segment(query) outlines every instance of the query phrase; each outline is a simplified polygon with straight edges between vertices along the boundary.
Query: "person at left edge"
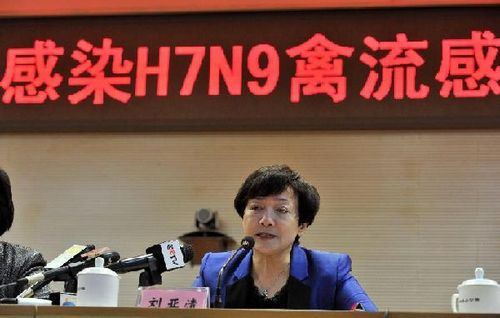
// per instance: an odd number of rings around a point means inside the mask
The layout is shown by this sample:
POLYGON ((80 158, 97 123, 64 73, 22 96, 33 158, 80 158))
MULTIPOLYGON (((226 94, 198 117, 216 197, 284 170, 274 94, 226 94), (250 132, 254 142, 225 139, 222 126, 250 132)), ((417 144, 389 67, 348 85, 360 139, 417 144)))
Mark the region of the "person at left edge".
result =
MULTIPOLYGON (((43 270, 43 268, 46 264, 45 260, 39 252, 27 247, 2 241, 0 241, 0 285, 14 282, 21 278, 43 270)), ((5 171, 0 168, 0 236, 9 230, 13 222, 14 216, 14 205, 12 199, 11 185, 9 177, 5 171)), ((0 298, 14 298, 24 290, 25 286, 11 286, 0 289, 0 298)), ((48 298, 51 289, 46 286, 35 292, 35 297, 40 298, 48 298)))

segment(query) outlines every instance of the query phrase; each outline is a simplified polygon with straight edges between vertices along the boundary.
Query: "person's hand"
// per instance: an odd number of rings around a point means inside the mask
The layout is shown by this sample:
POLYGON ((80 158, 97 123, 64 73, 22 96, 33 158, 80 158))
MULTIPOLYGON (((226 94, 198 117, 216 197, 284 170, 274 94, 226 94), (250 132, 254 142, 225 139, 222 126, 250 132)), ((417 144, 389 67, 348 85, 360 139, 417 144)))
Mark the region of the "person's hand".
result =
POLYGON ((94 258, 98 257, 104 253, 111 251, 112 250, 108 247, 104 247, 100 248, 97 248, 81 255, 84 258, 94 258))

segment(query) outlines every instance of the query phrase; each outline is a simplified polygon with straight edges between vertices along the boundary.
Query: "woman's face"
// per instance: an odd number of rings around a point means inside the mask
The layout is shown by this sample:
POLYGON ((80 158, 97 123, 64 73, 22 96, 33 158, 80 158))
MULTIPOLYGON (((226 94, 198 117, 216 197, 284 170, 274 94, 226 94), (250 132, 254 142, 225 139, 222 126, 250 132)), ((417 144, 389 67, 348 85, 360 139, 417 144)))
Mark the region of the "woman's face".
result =
POLYGON ((271 195, 264 197, 258 197, 248 200, 244 213, 242 223, 244 234, 253 237, 255 241, 254 251, 267 255, 277 255, 289 251, 297 235, 301 235, 306 227, 298 225, 298 200, 292 189, 288 188, 283 192, 276 195, 271 195))

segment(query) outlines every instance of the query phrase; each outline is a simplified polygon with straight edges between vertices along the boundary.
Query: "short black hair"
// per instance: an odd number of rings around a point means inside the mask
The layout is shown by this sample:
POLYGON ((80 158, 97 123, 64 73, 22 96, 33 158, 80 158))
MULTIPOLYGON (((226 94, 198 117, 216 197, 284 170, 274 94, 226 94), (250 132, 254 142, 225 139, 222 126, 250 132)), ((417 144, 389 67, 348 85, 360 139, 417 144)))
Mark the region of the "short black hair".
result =
POLYGON ((262 167, 252 173, 246 179, 240 188, 234 200, 234 206, 238 214, 242 217, 244 213, 248 200, 258 197, 280 194, 288 188, 292 189, 298 200, 299 224, 304 224, 311 225, 319 209, 320 197, 318 192, 315 187, 308 183, 295 171, 286 165, 272 165, 262 167))
POLYGON ((0 168, 0 236, 10 229, 13 222, 14 216, 14 206, 12 200, 11 183, 8 174, 4 170, 0 168))

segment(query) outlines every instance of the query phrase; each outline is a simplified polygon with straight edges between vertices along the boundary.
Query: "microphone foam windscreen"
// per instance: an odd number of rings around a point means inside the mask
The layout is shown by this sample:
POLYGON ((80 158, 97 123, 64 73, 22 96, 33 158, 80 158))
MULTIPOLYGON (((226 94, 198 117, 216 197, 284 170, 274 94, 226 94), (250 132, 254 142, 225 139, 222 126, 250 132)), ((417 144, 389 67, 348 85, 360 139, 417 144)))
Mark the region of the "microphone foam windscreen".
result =
POLYGON ((186 244, 181 247, 184 258, 184 262, 186 263, 192 260, 194 256, 194 252, 192 246, 188 244, 186 244))
POLYGON ((250 236, 247 236, 242 239, 241 244, 242 247, 247 250, 252 249, 255 243, 254 239, 250 236))

